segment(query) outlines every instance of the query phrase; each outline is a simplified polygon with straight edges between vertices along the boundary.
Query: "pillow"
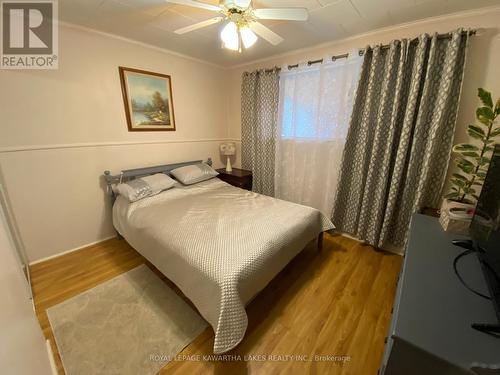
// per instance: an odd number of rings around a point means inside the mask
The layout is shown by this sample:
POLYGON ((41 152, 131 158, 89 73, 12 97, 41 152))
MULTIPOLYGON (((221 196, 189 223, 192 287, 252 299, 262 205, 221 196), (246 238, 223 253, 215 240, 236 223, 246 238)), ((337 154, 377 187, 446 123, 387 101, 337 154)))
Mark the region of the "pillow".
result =
POLYGON ((175 180, 162 173, 147 176, 121 183, 114 187, 114 192, 123 196, 131 203, 149 196, 157 194, 164 190, 171 188, 176 184, 175 180))
POLYGON ((218 175, 216 171, 208 165, 204 163, 200 163, 198 164, 190 165, 174 169, 170 173, 178 180, 182 183, 186 185, 190 185, 199 182, 210 179, 218 175))
POLYGON ((171 188, 177 184, 177 182, 169 176, 163 173, 159 173, 139 178, 146 182, 150 186, 153 191, 153 195, 157 194, 160 192, 171 188))

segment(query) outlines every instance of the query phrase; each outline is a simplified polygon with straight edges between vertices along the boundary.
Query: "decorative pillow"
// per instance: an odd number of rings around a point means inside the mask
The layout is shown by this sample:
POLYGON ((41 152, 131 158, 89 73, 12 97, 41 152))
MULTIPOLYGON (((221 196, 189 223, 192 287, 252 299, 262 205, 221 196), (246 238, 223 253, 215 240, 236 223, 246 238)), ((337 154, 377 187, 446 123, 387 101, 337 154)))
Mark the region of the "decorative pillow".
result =
POLYGON ((218 175, 216 171, 208 165, 204 163, 200 163, 198 164, 190 165, 174 169, 170 173, 178 180, 182 183, 186 185, 190 185, 199 182, 210 179, 218 175))
POLYGON ((143 177, 125 182, 117 185, 114 188, 115 193, 122 195, 131 203, 149 196, 157 194, 164 190, 171 188, 176 184, 176 181, 162 173, 152 175, 143 177))

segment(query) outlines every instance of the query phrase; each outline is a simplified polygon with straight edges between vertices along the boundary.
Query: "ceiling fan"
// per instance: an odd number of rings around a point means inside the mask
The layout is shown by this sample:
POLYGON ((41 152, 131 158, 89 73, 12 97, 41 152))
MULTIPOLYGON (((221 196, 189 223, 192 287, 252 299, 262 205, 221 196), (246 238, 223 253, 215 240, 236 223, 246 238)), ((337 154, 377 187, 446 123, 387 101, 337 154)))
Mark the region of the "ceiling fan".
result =
POLYGON ((224 48, 241 52, 243 46, 247 49, 254 45, 257 40, 257 35, 266 40, 273 45, 277 45, 283 41, 283 38, 268 28, 257 21, 258 19, 281 20, 306 21, 308 17, 307 9, 301 8, 270 8, 254 9, 252 6, 252 0, 220 0, 220 5, 215 5, 193 0, 166 0, 166 2, 195 7, 220 13, 216 17, 185 27, 173 31, 178 34, 184 34, 204 27, 222 22, 227 22, 220 34, 224 48))

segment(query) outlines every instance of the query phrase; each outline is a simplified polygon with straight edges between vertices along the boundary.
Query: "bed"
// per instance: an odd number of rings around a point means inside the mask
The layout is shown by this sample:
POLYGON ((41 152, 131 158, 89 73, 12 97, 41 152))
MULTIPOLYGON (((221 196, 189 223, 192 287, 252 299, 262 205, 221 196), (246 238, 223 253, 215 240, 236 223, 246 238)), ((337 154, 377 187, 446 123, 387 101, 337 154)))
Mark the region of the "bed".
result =
MULTIPOLYGON (((193 303, 202 315, 211 325, 215 331, 214 354, 224 353, 234 348, 243 339, 248 323, 245 306, 296 255, 311 241, 334 227, 330 220, 315 209, 276 199, 234 187, 216 178, 188 186, 179 186, 156 195, 131 203, 121 196, 113 197, 113 224, 121 236, 177 286, 193 303)), ((166 174, 175 167, 201 162, 194 161, 184 163, 125 171, 115 177, 105 171, 106 180, 109 185, 123 179, 161 171, 166 174)))

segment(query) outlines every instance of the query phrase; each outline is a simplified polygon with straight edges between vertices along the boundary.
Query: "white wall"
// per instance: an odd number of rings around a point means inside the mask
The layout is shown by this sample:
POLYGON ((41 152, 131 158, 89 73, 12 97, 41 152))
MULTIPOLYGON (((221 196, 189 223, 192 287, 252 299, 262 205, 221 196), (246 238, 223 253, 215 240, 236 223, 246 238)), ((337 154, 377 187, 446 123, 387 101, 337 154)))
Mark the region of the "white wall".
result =
POLYGON ((74 27, 62 26, 60 30, 60 52, 59 71, 0 71, 0 163, 13 209, 30 262, 114 235, 110 218, 110 209, 100 177, 105 169, 117 172, 122 169, 212 157, 217 166, 222 166, 217 147, 228 135, 224 69, 188 58, 74 27), (118 66, 132 67, 171 75, 174 106, 177 130, 173 132, 128 132, 118 71, 118 66))
MULTIPOLYGON (((234 138, 241 137, 241 121, 240 92, 241 76, 244 71, 250 71, 260 68, 267 68, 322 58, 326 55, 336 55, 348 52, 355 48, 363 48, 368 45, 385 44, 394 39, 413 37, 425 32, 430 33, 446 33, 459 27, 480 29, 477 36, 471 38, 456 131, 455 143, 467 141, 466 126, 475 122, 475 109, 479 102, 477 98, 477 88, 482 87, 492 91, 495 98, 500 97, 500 75, 497 70, 500 65, 500 7, 487 8, 419 21, 384 29, 316 47, 290 53, 239 67, 231 70, 229 86, 230 93, 229 118, 229 137, 234 138)), ((447 185, 443 190, 447 193, 447 185)))
POLYGON ((2 301, 2 307, 0 311, 0 373, 7 374, 29 375, 33 374, 48 375, 52 373, 45 340, 35 315, 28 293, 27 283, 15 256, 12 240, 8 233, 4 215, 0 205, 0 297, 2 301))

